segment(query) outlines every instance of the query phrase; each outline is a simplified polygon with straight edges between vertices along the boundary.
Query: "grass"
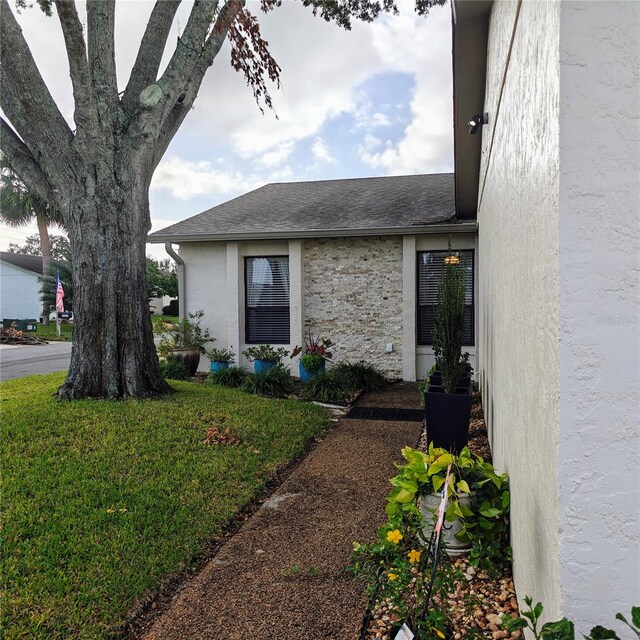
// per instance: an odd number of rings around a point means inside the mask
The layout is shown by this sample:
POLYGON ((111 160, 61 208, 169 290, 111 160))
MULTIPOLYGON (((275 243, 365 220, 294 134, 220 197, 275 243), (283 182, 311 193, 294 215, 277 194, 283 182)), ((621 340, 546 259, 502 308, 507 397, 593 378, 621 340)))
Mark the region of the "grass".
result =
MULTIPOLYGON (((69 323, 65 323, 61 324, 61 333, 60 337, 57 336, 56 325, 56 321, 52 321, 47 325, 39 324, 36 332, 26 332, 27 335, 33 335, 46 340, 55 341, 71 341, 72 337, 73 325, 69 323)), ((164 320, 165 322, 174 323, 178 322, 179 317, 160 315, 158 316, 152 316, 152 318, 156 318, 164 320)))
POLYGON ((60 325, 61 333, 60 337, 57 336, 56 325, 56 321, 51 321, 48 325, 38 324, 37 331, 33 332, 25 332, 25 335, 32 335, 46 340, 55 341, 72 341, 72 335, 73 325, 68 323, 64 323, 60 325))
POLYGON ((254 498, 273 474, 298 456, 311 438, 325 432, 327 413, 315 405, 253 397, 236 390, 188 382, 172 382, 179 392, 157 400, 114 402, 90 400, 60 404, 51 396, 65 375, 53 374, 8 381, 0 384, 2 415, 1 458, 3 479, 2 514, 4 540, 2 572, 4 592, 2 610, 5 639, 114 638, 135 601, 158 586, 165 575, 190 567, 208 540, 220 533, 235 513, 254 498), (208 428, 217 425, 229 430, 241 440, 236 446, 207 446, 203 442, 208 428))

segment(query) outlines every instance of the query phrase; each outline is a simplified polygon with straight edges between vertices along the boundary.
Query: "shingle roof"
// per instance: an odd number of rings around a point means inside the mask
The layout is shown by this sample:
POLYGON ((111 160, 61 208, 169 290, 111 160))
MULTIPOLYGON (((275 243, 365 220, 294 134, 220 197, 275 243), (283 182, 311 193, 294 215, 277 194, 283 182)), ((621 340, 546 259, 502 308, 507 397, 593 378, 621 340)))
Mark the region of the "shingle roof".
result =
POLYGON ((330 230, 342 230, 351 235, 360 230, 388 230, 455 222, 454 173, 366 178, 269 184, 150 235, 148 240, 158 242, 169 240, 195 240, 237 234, 261 236, 282 233, 311 233, 317 231, 319 235, 330 230))
POLYGON ((38 256, 5 252, 0 252, 0 260, 21 268, 37 273, 38 275, 42 275, 43 271, 43 260, 42 256, 38 256))

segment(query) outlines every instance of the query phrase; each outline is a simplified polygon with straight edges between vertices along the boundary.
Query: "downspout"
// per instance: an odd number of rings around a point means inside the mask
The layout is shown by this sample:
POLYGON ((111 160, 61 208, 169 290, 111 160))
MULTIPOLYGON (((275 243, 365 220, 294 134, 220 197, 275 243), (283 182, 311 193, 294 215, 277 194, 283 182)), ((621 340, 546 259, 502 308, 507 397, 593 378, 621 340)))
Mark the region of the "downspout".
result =
POLYGON ((181 257, 174 250, 171 242, 165 242, 165 250, 169 255, 177 264, 177 272, 179 295, 178 294, 179 310, 179 318, 182 319, 186 318, 186 284, 185 277, 186 273, 185 264, 181 257))

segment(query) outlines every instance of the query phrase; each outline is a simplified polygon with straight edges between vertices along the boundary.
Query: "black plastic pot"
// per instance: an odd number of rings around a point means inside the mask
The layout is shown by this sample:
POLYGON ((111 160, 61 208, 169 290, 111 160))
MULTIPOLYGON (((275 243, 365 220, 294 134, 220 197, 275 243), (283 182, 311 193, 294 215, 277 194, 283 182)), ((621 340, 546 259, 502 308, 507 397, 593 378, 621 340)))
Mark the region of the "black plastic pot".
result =
POLYGON ((441 387, 429 386, 425 394, 425 412, 427 436, 428 442, 433 442, 434 447, 442 447, 453 453, 459 453, 462 448, 467 445, 472 401, 472 396, 470 392, 470 388, 458 387, 453 394, 445 393, 441 387))
MULTIPOLYGON (((457 387, 464 388, 470 388, 471 384, 471 376, 464 374, 458 382, 457 387)), ((429 386, 438 387, 442 387, 442 376, 438 375, 431 375, 429 379, 429 386)))

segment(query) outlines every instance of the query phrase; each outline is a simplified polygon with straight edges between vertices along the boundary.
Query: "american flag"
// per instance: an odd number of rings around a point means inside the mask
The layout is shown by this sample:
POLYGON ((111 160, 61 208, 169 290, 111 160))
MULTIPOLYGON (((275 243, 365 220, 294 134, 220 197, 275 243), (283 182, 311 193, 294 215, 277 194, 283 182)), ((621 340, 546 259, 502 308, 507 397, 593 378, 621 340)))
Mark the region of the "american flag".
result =
POLYGON ((59 276, 59 272, 57 272, 57 278, 56 301, 56 310, 59 312, 64 312, 64 301, 63 303, 64 296, 64 292, 62 284, 59 276))

